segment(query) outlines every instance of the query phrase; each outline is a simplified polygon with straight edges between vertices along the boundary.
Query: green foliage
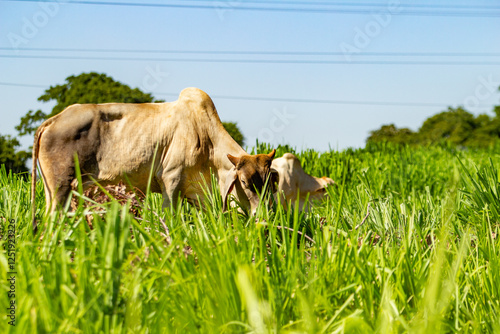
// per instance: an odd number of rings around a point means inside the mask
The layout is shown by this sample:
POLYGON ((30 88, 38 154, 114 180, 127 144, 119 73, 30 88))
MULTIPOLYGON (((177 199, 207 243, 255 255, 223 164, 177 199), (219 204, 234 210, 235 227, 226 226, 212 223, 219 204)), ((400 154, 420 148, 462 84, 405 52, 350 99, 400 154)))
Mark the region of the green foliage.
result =
POLYGON ((371 131, 370 135, 367 140, 367 143, 374 143, 387 142, 399 144, 410 144, 415 142, 415 133, 411 130, 407 128, 397 128, 393 123, 388 125, 384 125, 378 130, 371 131))
MULTIPOLYGON (((115 201, 105 205, 94 205, 95 213, 80 205, 73 214, 41 218, 45 203, 42 182, 37 181, 36 200, 42 238, 31 237, 30 183, 0 169, 0 217, 16 220, 16 328, 0 321, 0 332, 96 333, 100 332, 169 333, 181 332, 192 333, 346 333, 447 333, 451 332, 490 333, 500 331, 499 184, 500 150, 496 148, 481 150, 455 151, 445 147, 405 147, 384 143, 365 149, 320 153, 310 150, 295 152, 309 174, 332 177, 339 186, 328 189, 328 199, 313 207, 309 214, 300 213, 291 207, 286 212, 281 206, 267 207, 264 200, 255 217, 242 216, 235 208, 222 213, 216 182, 212 186, 213 193, 203 211, 186 204, 170 210, 161 210, 161 195, 147 194, 147 208, 136 218, 115 201), (85 220, 88 215, 93 216, 92 230, 85 220)), ((7 290, 8 259, 5 252, 0 250, 0 285, 7 290)), ((259 143, 258 153, 269 150, 269 145, 259 143)), ((0 307, 6 310, 8 299, 0 297, 0 307)))
POLYGON ((20 146, 19 140, 8 135, 4 136, 0 134, 0 165, 5 166, 6 170, 14 173, 18 173, 27 172, 26 163, 27 159, 30 157, 28 153, 21 151, 16 153, 16 148, 20 146))
MULTIPOLYGON (((450 108, 446 111, 433 116, 427 119, 419 130, 418 134, 420 142, 424 144, 434 144, 446 141, 458 146, 468 146, 469 142, 468 141, 474 136, 474 132, 479 126, 480 122, 478 122, 474 116, 460 107, 455 109, 450 108)), ((484 116, 480 120, 484 121, 484 116)))
POLYGON ((275 147, 267 143, 263 143, 258 141, 258 139, 257 139, 254 147, 251 148, 250 154, 254 155, 255 154, 266 154, 270 153, 273 149, 276 149, 276 157, 280 157, 284 155, 286 153, 290 153, 295 154, 297 153, 295 148, 287 144, 283 145, 279 145, 275 147))
POLYGON ((222 124, 226 130, 231 136, 240 146, 244 146, 244 137, 242 133, 235 122, 223 122, 222 124))
POLYGON ((40 110, 35 112, 31 110, 22 118, 20 124, 15 127, 20 135, 33 134, 42 121, 59 113, 72 104, 120 102, 125 103, 134 103, 163 102, 159 100, 155 100, 151 94, 144 93, 137 88, 132 89, 127 85, 123 84, 104 74, 91 72, 89 73, 83 73, 77 76, 70 76, 66 78, 65 84, 53 86, 46 90, 44 94, 37 99, 44 102, 55 101, 56 104, 50 113, 45 113, 40 110))
POLYGON ((48 118, 48 115, 43 112, 40 108, 38 111, 29 110, 27 114, 21 117, 21 123, 14 128, 19 132, 19 136, 29 135, 35 132, 37 128, 42 122, 48 118))
POLYGON ((399 129, 393 124, 387 125, 383 125, 380 129, 372 131, 370 135, 367 139, 367 145, 384 142, 412 145, 433 145, 448 144, 459 147, 478 148, 485 148, 494 145, 499 142, 500 136, 500 106, 496 106, 494 111, 496 115, 493 118, 485 114, 481 114, 476 117, 461 107, 455 108, 449 108, 445 111, 428 118, 416 133, 406 128, 399 129))

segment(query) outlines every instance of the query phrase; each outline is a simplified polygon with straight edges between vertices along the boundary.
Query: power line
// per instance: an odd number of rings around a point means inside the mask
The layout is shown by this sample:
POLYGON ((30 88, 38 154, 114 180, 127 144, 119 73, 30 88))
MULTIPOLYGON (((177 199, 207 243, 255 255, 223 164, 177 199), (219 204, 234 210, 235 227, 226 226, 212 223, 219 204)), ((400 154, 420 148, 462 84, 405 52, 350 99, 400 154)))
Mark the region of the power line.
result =
MULTIPOLYGON (((196 54, 225 55, 258 55, 299 56, 344 56, 345 52, 311 51, 259 51, 237 50, 172 50, 150 49, 116 49, 94 48, 37 48, 33 47, 29 48, 19 48, 15 49, 10 47, 0 47, 0 50, 7 51, 27 51, 50 52, 83 52, 106 53, 148 53, 171 54, 196 54)), ((476 52, 361 52, 350 56, 373 56, 377 57, 382 56, 413 57, 499 57, 500 53, 490 52, 484 52, 480 53, 476 52)))
MULTIPOLYGON (((448 104, 445 103, 430 103, 408 102, 396 102, 374 101, 355 101, 341 100, 319 99, 308 99, 286 98, 258 97, 239 96, 217 95, 210 95, 214 99, 246 100, 253 101, 284 102, 301 103, 333 104, 356 105, 388 106, 396 106, 419 107, 442 107, 448 104)), ((153 94, 162 95, 171 95, 175 96, 179 94, 161 93, 157 92, 153 94)))
POLYGON ((500 61, 456 61, 452 62, 448 61, 401 61, 383 60, 379 61, 367 60, 304 60, 282 59, 219 59, 201 58, 197 59, 185 58, 170 58, 126 57, 97 57, 75 56, 59 56, 37 55, 0 55, 0 58, 31 59, 64 60, 88 60, 111 61, 145 61, 168 62, 190 62, 213 63, 261 63, 276 64, 305 64, 328 65, 334 65, 338 64, 347 65, 432 65, 500 65, 500 61))
MULTIPOLYGON (((64 3, 66 4, 85 5, 124 6, 135 7, 168 8, 189 9, 229 9, 233 10, 282 12, 315 13, 346 14, 359 14, 357 13, 369 14, 373 13, 373 9, 354 9, 338 8, 334 9, 328 8, 313 8, 269 7, 262 7, 239 5, 224 7, 223 5, 218 7, 217 4, 205 5, 183 4, 148 3, 119 2, 103 1, 97 1, 76 0, 64 3)), ((496 17, 500 16, 500 12, 485 11, 481 12, 449 11, 443 11, 401 10, 395 15, 428 16, 445 16, 468 17, 496 17)), ((3 0, 3 2, 7 1, 14 2, 40 2, 35 0, 3 0)), ((277 2, 272 3, 277 5, 277 2)))
MULTIPOLYGON (((346 2, 328 2, 306 1, 308 2, 300 1, 286 1, 256 0, 244 0, 245 3, 263 4, 284 5, 294 5, 317 6, 336 6, 359 7, 381 7, 385 8, 389 7, 389 3, 372 3, 364 2, 366 3, 346 2)), ((500 6, 491 6, 463 5, 447 5, 425 4, 397 4, 398 7, 417 8, 435 8, 458 9, 456 8, 465 9, 500 9, 500 6)), ((210 0, 187 0, 193 2, 210 2, 210 0)))
POLYGON ((47 86, 41 85, 30 84, 14 83, 4 82, 0 82, 0 85, 7 86, 23 87, 36 88, 47 88, 47 86))
MULTIPOLYGON (((252 96, 242 96, 220 95, 210 95, 214 99, 242 100, 249 101, 276 102, 301 103, 330 104, 351 105, 360 105, 383 106, 415 107, 443 107, 449 105, 449 103, 436 103, 414 102, 404 102, 382 101, 357 101, 343 100, 321 99, 311 99, 289 98, 258 97, 252 96)), ((33 84, 14 83, 6 82, 0 82, 0 85, 6 86, 36 88, 42 88, 47 89, 48 86, 33 84)), ((157 95, 178 96, 180 93, 158 92, 154 92, 152 94, 157 95)), ((488 106, 478 106, 481 107, 490 107, 488 106)))
MULTIPOLYGON (((215 8, 225 6, 229 8, 236 7, 243 2, 246 4, 260 4, 283 5, 312 6, 323 6, 358 7, 382 7, 387 8, 391 4, 385 3, 355 2, 342 2, 320 1, 282 1, 260 0, 248 0, 230 3, 216 2, 215 3, 211 0, 184 0, 184 2, 192 2, 213 3, 211 8, 215 8)), ((426 8, 449 9, 500 9, 500 6, 470 5, 465 5, 455 4, 451 5, 439 4, 394 4, 394 6, 412 8, 426 8)), ((135 4, 128 2, 110 2, 88 1, 81 1, 87 4, 99 4, 103 3, 110 4, 122 5, 135 4)), ((24 2, 40 2, 40 0, 3 0, 1 1, 24 2)), ((147 6, 168 6, 171 4, 143 4, 147 6)), ((68 1, 64 3, 72 3, 79 4, 79 1, 68 1)), ((47 2, 54 2, 49 0, 41 0, 47 2)), ((136 5, 142 5, 140 2, 136 5)))

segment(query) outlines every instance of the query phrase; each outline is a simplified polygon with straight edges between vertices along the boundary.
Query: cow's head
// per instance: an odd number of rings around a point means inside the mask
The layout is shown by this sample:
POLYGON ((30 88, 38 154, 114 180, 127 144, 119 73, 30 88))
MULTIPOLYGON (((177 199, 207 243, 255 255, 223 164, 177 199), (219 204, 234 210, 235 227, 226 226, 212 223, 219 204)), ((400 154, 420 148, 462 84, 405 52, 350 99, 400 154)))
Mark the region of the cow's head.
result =
POLYGON ((274 192, 274 185, 278 180, 278 172, 271 168, 272 161, 275 155, 275 149, 271 153, 267 154, 247 155, 236 157, 230 154, 226 155, 233 165, 233 169, 228 175, 228 179, 226 182, 226 190, 223 195, 224 203, 224 209, 227 208, 228 197, 232 190, 236 188, 237 197, 241 204, 248 207, 253 215, 259 203, 259 196, 269 189, 274 192), (267 187, 265 187, 267 180, 267 187))

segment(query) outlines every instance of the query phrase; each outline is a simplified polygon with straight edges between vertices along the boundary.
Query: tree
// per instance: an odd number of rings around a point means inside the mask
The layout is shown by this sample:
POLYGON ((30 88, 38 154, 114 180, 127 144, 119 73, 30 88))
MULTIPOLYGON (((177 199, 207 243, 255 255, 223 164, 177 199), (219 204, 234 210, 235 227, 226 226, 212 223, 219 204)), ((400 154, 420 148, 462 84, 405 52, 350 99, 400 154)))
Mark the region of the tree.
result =
POLYGON ((465 110, 461 107, 454 109, 449 107, 447 111, 439 113, 427 119, 419 130, 418 134, 420 142, 424 144, 434 144, 444 142, 448 142, 455 145, 467 146, 467 141, 473 136, 473 132, 479 127, 477 121, 473 115, 465 110))
POLYGON ((59 113, 70 105, 78 103, 100 103, 115 102, 132 103, 163 102, 159 100, 155 100, 151 94, 144 93, 137 88, 132 89, 127 85, 123 84, 104 74, 92 72, 90 73, 83 73, 77 76, 70 76, 65 79, 66 83, 62 85, 51 86, 38 100, 43 102, 56 101, 56 104, 50 113, 45 113, 41 110, 36 111, 31 110, 22 118, 20 124, 15 128, 21 136, 34 133, 39 125, 45 120, 59 113))
POLYGON ((232 122, 223 122, 223 125, 226 130, 237 143, 241 146, 243 146, 244 142, 244 137, 237 125, 236 123, 232 122))
POLYGON ((26 163, 27 159, 30 157, 28 153, 23 151, 16 152, 16 147, 21 146, 18 140, 8 135, 4 136, 0 134, 0 165, 5 165, 6 170, 15 173, 27 172, 26 163))
POLYGON ((480 123, 480 128, 477 130, 478 136, 482 136, 499 139, 500 137, 500 106, 495 106, 494 109, 495 117, 490 117, 487 115, 479 115, 477 118, 480 123))
POLYGON ((370 135, 367 139, 367 144, 370 143, 388 142, 400 144, 410 144, 415 142, 415 133, 411 129, 405 128, 397 128, 393 123, 388 125, 383 125, 380 129, 376 130, 370 132, 370 135))

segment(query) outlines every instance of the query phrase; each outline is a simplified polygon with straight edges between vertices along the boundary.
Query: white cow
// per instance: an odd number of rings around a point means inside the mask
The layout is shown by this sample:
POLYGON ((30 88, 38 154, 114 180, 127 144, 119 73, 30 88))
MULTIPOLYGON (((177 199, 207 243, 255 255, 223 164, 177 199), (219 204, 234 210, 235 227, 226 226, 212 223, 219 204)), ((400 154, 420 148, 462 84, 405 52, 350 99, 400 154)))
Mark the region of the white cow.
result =
POLYGON ((322 199, 326 192, 326 187, 336 184, 333 180, 327 177, 318 178, 307 174, 302 168, 299 159, 294 155, 290 153, 285 153, 282 157, 274 159, 272 162, 272 168, 277 171, 279 175, 278 188, 278 193, 280 197, 280 202, 289 204, 290 200, 293 207, 298 197, 299 199, 299 209, 303 211, 305 204, 308 211, 308 206, 306 202, 306 197, 309 196, 309 201, 316 201, 322 199))
POLYGON ((151 191, 163 193, 163 207, 175 205, 179 196, 195 202, 203 197, 202 182, 210 183, 212 173, 216 177, 226 209, 229 193, 233 194, 243 207, 254 212, 259 202, 258 192, 262 192, 266 180, 271 173, 271 165, 275 151, 269 154, 249 155, 235 142, 223 127, 211 98, 198 88, 185 88, 176 102, 134 104, 116 103, 71 105, 59 114, 45 121, 38 129, 34 137, 32 187, 33 223, 35 229, 35 197, 36 165, 38 160, 45 187, 47 212, 52 212, 66 201, 76 181, 74 157, 77 156, 82 173, 84 189, 92 184, 92 178, 103 184, 115 184, 121 181, 145 192, 152 170, 151 191))

